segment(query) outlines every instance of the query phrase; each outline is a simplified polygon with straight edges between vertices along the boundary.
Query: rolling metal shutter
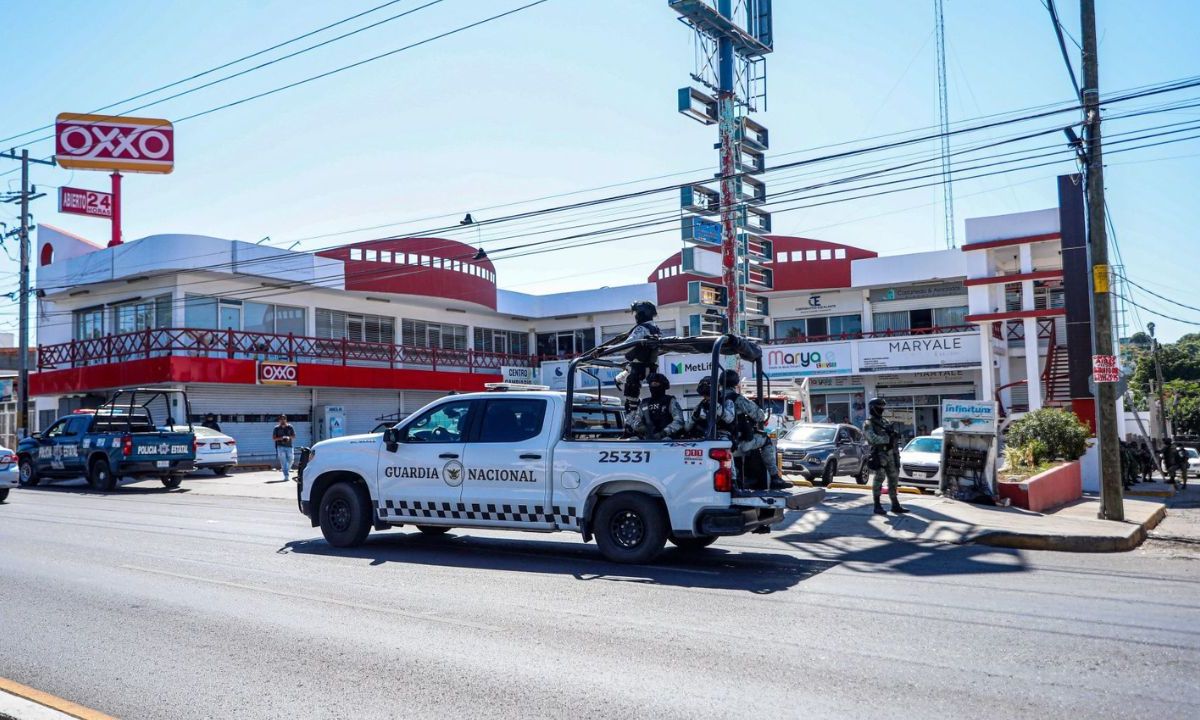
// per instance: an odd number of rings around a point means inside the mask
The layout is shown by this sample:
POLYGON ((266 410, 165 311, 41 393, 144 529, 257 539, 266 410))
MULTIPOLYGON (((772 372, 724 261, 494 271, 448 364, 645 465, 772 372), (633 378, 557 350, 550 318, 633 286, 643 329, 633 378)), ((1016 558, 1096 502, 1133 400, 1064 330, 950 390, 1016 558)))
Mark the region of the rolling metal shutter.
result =
POLYGON ((430 403, 446 395, 446 393, 433 391, 422 391, 406 390, 401 393, 402 397, 401 410, 406 415, 415 412, 430 403))
POLYGON ((218 416, 222 431, 235 439, 238 444, 239 462, 246 464, 274 461, 275 453, 272 432, 278 413, 287 415, 296 432, 294 447, 309 446, 313 443, 311 428, 311 391, 305 388, 265 387, 246 385, 199 385, 186 387, 195 423, 202 419, 205 414, 211 412, 218 416))
POLYGON ((342 405, 345 409, 346 426, 345 431, 347 435, 367 433, 378 423, 378 417, 398 413, 401 407, 400 392, 393 390, 365 390, 331 389, 320 388, 317 392, 317 406, 334 405, 342 405))

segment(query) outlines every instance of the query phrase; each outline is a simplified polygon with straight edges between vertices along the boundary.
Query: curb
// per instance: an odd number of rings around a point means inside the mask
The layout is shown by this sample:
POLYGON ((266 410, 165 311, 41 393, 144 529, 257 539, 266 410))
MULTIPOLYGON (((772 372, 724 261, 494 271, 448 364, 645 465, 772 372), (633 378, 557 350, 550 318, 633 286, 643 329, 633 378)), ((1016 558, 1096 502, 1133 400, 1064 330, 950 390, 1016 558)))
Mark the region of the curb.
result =
POLYGON ((56 712, 67 718, 74 718, 78 720, 117 720, 111 716, 5 678, 0 677, 0 693, 5 693, 56 712))
POLYGON ((1083 553, 1105 553, 1130 551, 1138 547, 1147 539, 1150 530, 1157 526, 1166 515, 1165 505, 1160 505, 1153 514, 1124 537, 1108 536, 1074 536, 1022 533, 994 530, 984 530, 966 539, 966 542, 996 547, 1030 550, 1042 550, 1083 553))

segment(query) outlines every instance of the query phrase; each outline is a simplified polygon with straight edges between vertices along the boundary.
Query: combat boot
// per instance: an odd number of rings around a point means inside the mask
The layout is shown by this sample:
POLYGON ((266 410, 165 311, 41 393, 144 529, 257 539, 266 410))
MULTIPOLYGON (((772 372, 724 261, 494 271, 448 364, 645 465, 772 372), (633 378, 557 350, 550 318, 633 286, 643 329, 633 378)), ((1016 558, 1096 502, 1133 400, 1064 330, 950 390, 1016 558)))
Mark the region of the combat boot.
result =
POLYGON ((908 509, 904 508, 897 502, 893 502, 891 508, 891 512, 894 514, 906 514, 910 512, 908 509))

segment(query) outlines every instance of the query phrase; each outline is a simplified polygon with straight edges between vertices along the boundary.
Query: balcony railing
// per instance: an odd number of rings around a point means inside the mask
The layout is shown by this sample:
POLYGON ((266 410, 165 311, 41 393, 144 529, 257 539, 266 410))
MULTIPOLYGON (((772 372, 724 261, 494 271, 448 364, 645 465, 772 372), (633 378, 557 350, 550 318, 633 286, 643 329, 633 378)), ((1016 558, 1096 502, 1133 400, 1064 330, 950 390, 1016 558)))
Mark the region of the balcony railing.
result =
POLYGON ((978 325, 967 324, 951 326, 937 326, 926 328, 911 329, 819 335, 792 336, 781 338, 775 338, 764 343, 769 345, 817 342, 827 342, 870 339, 876 339, 967 332, 978 330, 978 325))
POLYGON ((167 356, 267 360, 368 367, 408 368, 497 373, 502 366, 531 366, 532 356, 479 351, 407 346, 394 344, 226 330, 167 328, 141 331, 38 347, 38 369, 51 370, 116 363, 139 359, 167 356))

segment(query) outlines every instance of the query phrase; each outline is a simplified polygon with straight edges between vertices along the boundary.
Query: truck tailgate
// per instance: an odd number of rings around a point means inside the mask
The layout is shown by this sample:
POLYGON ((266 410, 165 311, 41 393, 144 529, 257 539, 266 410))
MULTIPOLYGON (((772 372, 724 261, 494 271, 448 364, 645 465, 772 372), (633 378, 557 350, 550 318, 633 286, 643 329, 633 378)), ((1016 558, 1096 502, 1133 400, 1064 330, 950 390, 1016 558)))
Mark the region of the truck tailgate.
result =
POLYGON ((824 488, 812 487, 814 488, 800 488, 794 491, 778 492, 757 492, 733 497, 730 504, 736 507, 775 508, 782 508, 792 510, 805 510, 823 501, 826 493, 824 488))
POLYGON ((137 462, 183 460, 195 460, 194 434, 185 432, 172 432, 162 431, 149 433, 135 433, 130 436, 132 440, 132 450, 129 456, 130 460, 137 462))

